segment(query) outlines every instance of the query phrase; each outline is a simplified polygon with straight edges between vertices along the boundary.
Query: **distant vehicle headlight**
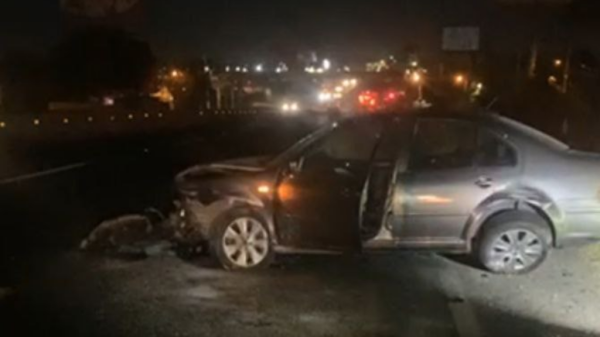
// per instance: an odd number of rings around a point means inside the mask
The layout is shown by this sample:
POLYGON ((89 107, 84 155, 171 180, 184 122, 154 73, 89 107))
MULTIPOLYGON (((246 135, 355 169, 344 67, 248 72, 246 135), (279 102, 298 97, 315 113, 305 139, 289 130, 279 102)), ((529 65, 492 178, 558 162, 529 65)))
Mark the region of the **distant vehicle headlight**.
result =
POLYGON ((318 98, 320 102, 327 102, 331 100, 332 98, 332 94, 328 92, 321 92, 320 94, 319 92, 318 98))
POLYGON ((287 102, 282 104, 281 109, 284 112, 296 112, 300 110, 300 106, 299 103, 295 102, 287 102))

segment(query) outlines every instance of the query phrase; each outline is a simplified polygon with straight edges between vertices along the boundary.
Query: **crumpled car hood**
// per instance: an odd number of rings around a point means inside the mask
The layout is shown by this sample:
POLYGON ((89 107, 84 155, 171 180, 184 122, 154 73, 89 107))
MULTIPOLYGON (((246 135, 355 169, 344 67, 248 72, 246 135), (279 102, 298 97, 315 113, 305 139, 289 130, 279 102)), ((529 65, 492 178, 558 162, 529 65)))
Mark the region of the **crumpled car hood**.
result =
POLYGON ((175 180, 178 187, 187 189, 196 187, 200 183, 221 178, 221 177, 240 175, 241 177, 246 173, 258 173, 264 171, 264 166, 270 157, 248 157, 209 164, 193 166, 183 171, 177 175, 175 180))
POLYGON ((234 159, 226 161, 214 163, 207 166, 218 169, 225 169, 241 171, 255 172, 259 172, 263 170, 266 164, 270 158, 269 156, 260 156, 256 157, 250 157, 234 159))

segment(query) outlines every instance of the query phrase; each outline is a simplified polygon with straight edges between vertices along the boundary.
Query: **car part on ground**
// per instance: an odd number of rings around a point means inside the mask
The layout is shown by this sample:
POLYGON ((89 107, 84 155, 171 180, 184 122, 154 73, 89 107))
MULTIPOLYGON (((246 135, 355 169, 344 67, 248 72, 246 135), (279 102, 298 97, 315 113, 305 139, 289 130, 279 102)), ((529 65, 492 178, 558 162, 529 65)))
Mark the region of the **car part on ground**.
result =
POLYGON ((157 256, 165 254, 172 254, 173 245, 171 241, 174 232, 172 227, 170 221, 164 220, 162 216, 154 211, 148 210, 145 215, 137 214, 125 215, 114 219, 106 220, 96 227, 92 231, 81 243, 79 248, 83 251, 112 253, 123 256, 135 256, 142 257, 157 256))

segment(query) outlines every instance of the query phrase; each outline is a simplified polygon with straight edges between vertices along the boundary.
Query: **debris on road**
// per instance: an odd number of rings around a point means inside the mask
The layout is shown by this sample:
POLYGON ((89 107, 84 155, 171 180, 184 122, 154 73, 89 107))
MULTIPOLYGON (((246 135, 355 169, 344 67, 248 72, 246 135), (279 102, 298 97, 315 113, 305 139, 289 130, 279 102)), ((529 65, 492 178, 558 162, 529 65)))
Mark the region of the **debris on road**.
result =
POLYGON ((145 254, 149 257, 155 257, 167 255, 172 256, 176 255, 173 251, 173 244, 169 242, 165 241, 161 241, 152 245, 146 246, 144 249, 145 254))
POLYGON ((132 214, 105 221, 98 226, 81 242, 80 247, 81 250, 92 252, 102 252, 115 253, 119 255, 142 257, 154 257, 164 255, 173 255, 173 245, 169 242, 173 235, 171 230, 162 217, 155 214, 142 215, 140 214, 132 214))
POLYGON ((127 215, 118 218, 102 222, 98 227, 94 229, 88 237, 81 242, 80 248, 83 250, 104 250, 127 245, 143 239, 152 234, 154 230, 153 226, 149 219, 145 216, 139 215, 127 215))
POLYGON ((208 285, 200 285, 185 291, 185 297, 190 297, 198 299, 209 300, 214 300, 220 297, 220 293, 212 287, 208 285))

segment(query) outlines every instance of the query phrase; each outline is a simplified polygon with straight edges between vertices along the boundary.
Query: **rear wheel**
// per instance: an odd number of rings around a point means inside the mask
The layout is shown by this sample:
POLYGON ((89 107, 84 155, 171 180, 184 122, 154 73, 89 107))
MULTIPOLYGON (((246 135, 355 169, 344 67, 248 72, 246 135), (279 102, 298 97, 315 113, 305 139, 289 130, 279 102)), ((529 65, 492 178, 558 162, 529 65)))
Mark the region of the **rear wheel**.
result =
POLYGON ((521 212, 511 212, 498 215, 490 220, 483 230, 479 252, 479 259, 485 268, 495 273, 502 274, 522 274, 530 272, 540 266, 547 257, 551 242, 551 232, 544 220, 533 214, 521 212))
POLYGON ((213 256, 225 269, 236 270, 249 270, 256 269, 268 266, 272 262, 273 256, 273 249, 271 239, 268 228, 262 220, 248 211, 240 210, 231 212, 217 221, 216 226, 213 231, 213 236, 210 243, 213 256))

